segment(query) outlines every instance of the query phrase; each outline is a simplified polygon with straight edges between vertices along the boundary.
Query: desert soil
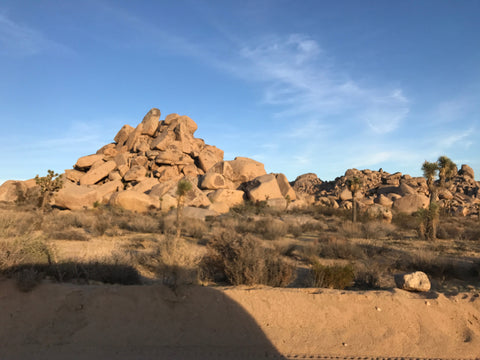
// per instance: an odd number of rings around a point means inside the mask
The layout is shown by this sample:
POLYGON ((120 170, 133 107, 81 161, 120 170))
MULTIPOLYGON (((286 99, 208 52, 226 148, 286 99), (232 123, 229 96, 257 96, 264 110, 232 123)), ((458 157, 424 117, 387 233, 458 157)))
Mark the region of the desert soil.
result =
POLYGON ((56 284, 44 282, 29 293, 19 292, 12 280, 0 279, 0 359, 186 359, 327 358, 331 357, 394 358, 404 357, 414 358, 471 359, 480 358, 480 296, 476 293, 461 293, 450 298, 438 293, 417 294, 399 290, 367 291, 363 292, 320 289, 282 289, 263 287, 209 287, 193 286, 178 288, 175 292, 162 285, 138 286, 56 284))

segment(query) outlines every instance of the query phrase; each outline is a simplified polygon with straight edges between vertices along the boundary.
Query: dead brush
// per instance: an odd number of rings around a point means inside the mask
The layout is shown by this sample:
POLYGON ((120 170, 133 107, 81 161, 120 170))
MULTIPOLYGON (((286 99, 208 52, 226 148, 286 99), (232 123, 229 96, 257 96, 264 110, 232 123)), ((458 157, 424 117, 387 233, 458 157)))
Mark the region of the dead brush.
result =
POLYGON ((205 222, 205 221, 197 219, 186 219, 183 226, 182 227, 183 231, 185 234, 198 240, 202 239, 204 235, 208 232, 208 227, 205 222))
POLYGON ((391 237, 395 235, 397 229, 395 225, 380 221, 370 221, 362 224, 363 237, 366 239, 380 239, 387 238, 391 237))
POLYGON ((2 211, 0 214, 0 237, 5 238, 10 238, 14 237, 23 236, 31 233, 39 228, 42 222, 43 214, 32 211, 25 212, 7 211, 2 211))
POLYGON ((268 217, 268 218, 261 219, 256 221, 254 228, 255 233, 259 235, 264 239, 269 240, 275 240, 285 236, 288 230, 288 225, 284 222, 282 220, 268 217))
POLYGON ((366 254, 362 247, 345 239, 337 238, 334 236, 321 237, 313 244, 304 248, 303 252, 311 262, 318 257, 328 259, 362 260, 366 258, 366 254))
POLYGON ((120 229, 127 230, 131 232, 142 233, 156 233, 160 232, 161 228, 161 224, 159 220, 149 215, 144 214, 140 214, 131 212, 128 216, 122 216, 118 221, 118 225, 120 229))
POLYGON ((205 280, 219 282, 225 281, 230 284, 235 285, 246 285, 263 284, 271 286, 287 286, 292 280, 294 274, 294 270, 293 266, 280 259, 276 251, 262 247, 260 242, 251 235, 243 236, 235 233, 223 232, 209 242, 207 246, 208 253, 203 258, 201 266, 203 271, 202 275, 205 280))

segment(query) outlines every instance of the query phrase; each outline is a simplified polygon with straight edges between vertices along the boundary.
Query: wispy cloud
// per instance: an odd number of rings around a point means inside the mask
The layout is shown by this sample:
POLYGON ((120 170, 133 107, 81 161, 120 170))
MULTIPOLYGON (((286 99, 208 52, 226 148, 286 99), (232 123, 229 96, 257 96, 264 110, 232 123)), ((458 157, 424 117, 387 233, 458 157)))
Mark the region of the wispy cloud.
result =
MULTIPOLYGON (((249 62, 249 66, 243 66, 237 71, 247 71, 252 78, 265 82, 266 86, 263 99, 265 103, 284 108, 277 115, 286 117, 295 114, 305 116, 319 123, 324 123, 334 117, 342 116, 342 122, 355 122, 366 127, 375 133, 384 134, 392 132, 399 127, 402 121, 407 115, 409 111, 409 101, 400 89, 381 86, 374 87, 361 84, 353 79, 347 74, 336 68, 334 62, 326 53, 316 41, 304 35, 294 34, 284 38, 278 37, 269 37, 264 39, 256 45, 246 45, 240 51, 240 55, 249 62)), ((308 127, 312 126, 310 121, 308 127)))
POLYGON ((33 28, 10 19, 6 14, 0 12, 0 54, 7 54, 13 56, 28 56, 35 55, 44 51, 52 50, 63 53, 72 53, 72 50, 63 45, 48 38, 41 32, 33 28))

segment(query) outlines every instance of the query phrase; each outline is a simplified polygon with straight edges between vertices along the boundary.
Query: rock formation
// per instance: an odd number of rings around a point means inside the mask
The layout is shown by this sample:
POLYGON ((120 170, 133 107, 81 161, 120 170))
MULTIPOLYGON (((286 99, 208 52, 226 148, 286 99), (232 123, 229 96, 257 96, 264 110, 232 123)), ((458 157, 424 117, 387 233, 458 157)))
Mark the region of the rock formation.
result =
MULTIPOLYGON (((91 208, 96 203, 104 203, 140 212, 156 209, 167 211, 176 205, 176 188, 179 180, 186 177, 194 186, 186 197, 185 206, 207 208, 217 213, 226 212, 232 207, 240 204, 247 199, 253 200, 282 199, 288 194, 291 200, 295 200, 295 193, 283 174, 266 174, 263 164, 245 157, 238 157, 231 161, 223 161, 224 151, 214 146, 205 144, 204 140, 193 137, 198 126, 190 117, 173 114, 168 115, 164 120, 160 120, 160 110, 153 108, 145 116, 140 124, 135 128, 125 124, 116 135, 113 143, 105 145, 94 154, 79 158, 72 169, 66 170, 64 174, 65 181, 64 186, 54 197, 54 205, 67 209, 91 208), (268 186, 263 183, 269 178, 268 186)), ((27 186, 20 182, 10 181, 0 187, 0 200, 13 201, 17 198, 17 192, 27 186)))
MULTIPOLYGON (((290 184, 284 174, 267 174, 263 164, 252 159, 241 157, 228 161, 224 160, 224 152, 193 135, 199 126, 189 117, 172 113, 160 121, 161 111, 153 107, 136 128, 125 124, 114 137, 114 142, 101 147, 96 153, 79 158, 72 169, 64 170, 64 187, 54 196, 54 206, 67 209, 91 208, 96 203, 123 207, 131 210, 144 212, 153 209, 167 211, 176 206, 176 189, 179 179, 188 179, 194 186, 186 197, 185 206, 203 208, 215 213, 223 213, 247 200, 255 202, 266 201, 268 205, 282 209, 299 207, 312 204, 348 209, 352 208, 352 195, 347 186, 347 181, 353 177, 359 177, 363 185, 356 195, 358 206, 370 216, 388 221, 392 220, 392 212, 402 212, 410 214, 429 204, 426 180, 422 177, 412 177, 398 172, 391 174, 381 170, 377 171, 350 169, 333 181, 322 182, 314 173, 303 174, 290 184)), ((457 174, 438 191, 438 202, 451 213, 463 216, 478 215, 480 207, 479 182, 475 182, 472 168, 463 164, 457 174)), ((9 181, 0 186, 0 201, 14 202, 21 193, 25 194, 35 188, 35 180, 9 181)))
MULTIPOLYGON (((341 208, 350 209, 352 205, 351 194, 347 187, 347 180, 353 177, 359 177, 362 183, 362 189, 357 193, 359 208, 368 212, 368 214, 382 214, 381 218, 386 220, 391 219, 391 211, 411 214, 421 208, 426 208, 429 203, 429 193, 425 177, 413 177, 398 172, 391 174, 380 169, 379 171, 350 169, 345 172, 344 176, 338 177, 333 181, 323 182, 314 174, 310 173, 299 176, 291 185, 296 192, 298 197, 306 199, 312 204, 341 208)), ((438 189, 437 200, 441 207, 452 214, 463 216, 478 216, 480 207, 480 182, 475 181, 473 170, 467 165, 462 165, 461 168, 453 178, 446 182, 446 187, 438 189)))

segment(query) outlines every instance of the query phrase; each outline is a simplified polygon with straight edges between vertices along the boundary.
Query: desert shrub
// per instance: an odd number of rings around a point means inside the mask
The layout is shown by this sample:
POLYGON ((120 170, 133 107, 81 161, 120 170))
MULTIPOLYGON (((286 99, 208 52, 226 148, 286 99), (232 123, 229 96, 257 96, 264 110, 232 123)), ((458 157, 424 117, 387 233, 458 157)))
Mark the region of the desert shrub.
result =
POLYGON ((458 239, 462 237, 463 233, 462 229, 457 225, 450 223, 440 222, 437 229, 437 237, 440 239, 458 239))
POLYGON ((340 234, 348 238, 362 238, 364 233, 363 229, 363 225, 361 223, 346 221, 341 224, 341 226, 339 230, 340 234))
POLYGON ((251 218, 240 218, 242 219, 237 219, 237 221, 235 227, 235 231, 241 234, 246 234, 250 233, 252 234, 256 232, 256 225, 255 221, 251 218))
POLYGON ((265 218, 259 220, 255 222, 255 233, 259 234, 263 238, 269 240, 274 240, 284 236, 287 234, 288 227, 289 226, 282 221, 278 219, 269 218, 265 218))
POLYGON ((263 284, 273 286, 286 286, 291 282, 294 271, 293 267, 282 260, 274 250, 263 248, 258 240, 250 235, 242 236, 234 233, 222 232, 207 245, 208 253, 204 257, 202 261, 203 276, 207 280, 219 281, 224 280, 233 285, 244 285, 263 284))
POLYGON ((55 210, 43 216, 42 229, 46 232, 61 231, 73 228, 79 228, 83 229, 90 232, 95 222, 95 215, 89 212, 83 211, 75 211, 75 212, 55 210))
POLYGON ((401 229, 408 230, 418 230, 419 220, 417 216, 408 214, 403 213, 395 213, 393 214, 392 223, 401 229))
POLYGON ((86 241, 90 240, 90 238, 85 232, 83 229, 65 229, 67 230, 53 231, 46 234, 50 239, 63 240, 82 241, 86 241))
POLYGON ((321 258, 355 260, 364 259, 366 256, 365 252, 362 247, 356 244, 350 242, 344 239, 334 237, 330 236, 331 237, 322 238, 318 239, 315 244, 313 244, 310 250, 313 254, 321 258))
POLYGON ((43 215, 32 212, 4 212, 0 214, 0 236, 4 238, 23 236, 31 233, 39 228, 42 221, 43 215))
POLYGON ((328 229, 328 225, 323 221, 318 219, 316 220, 312 220, 308 221, 301 225, 302 234, 303 233, 320 232, 325 231, 328 229))
POLYGON ((371 264, 361 269, 357 269, 355 272, 354 285, 356 288, 363 289, 378 289, 380 286, 380 270, 378 264, 371 264))
POLYGON ((254 202, 249 200, 248 201, 244 201, 242 205, 235 206, 230 209, 230 212, 241 215, 257 215, 266 214, 268 210, 268 206, 266 201, 258 201, 254 202))
POLYGON ((151 216, 143 214, 131 213, 129 217, 122 218, 118 225, 122 229, 127 230, 132 232, 145 233, 156 233, 160 231, 161 225, 159 221, 151 216))
POLYGON ((316 287, 338 289, 343 289, 349 286, 353 283, 355 277, 354 270, 352 265, 340 266, 341 265, 327 266, 321 265, 320 263, 316 263, 312 265, 311 274, 311 283, 312 287, 316 287))
POLYGON ((53 249, 45 242, 43 238, 28 236, 25 236, 9 241, 0 241, 0 271, 8 271, 8 269, 24 264, 52 264, 53 253, 53 249))
POLYGON ((469 269, 462 266, 457 262, 452 259, 438 256, 433 252, 428 250, 417 250, 417 251, 409 254, 405 254, 399 257, 395 263, 395 267, 403 271, 421 271, 432 277, 443 279, 448 278, 463 278, 470 273, 469 269))
POLYGON ((152 273, 166 285, 175 290, 179 285, 196 284, 199 282, 199 257, 192 249, 188 242, 181 238, 176 238, 174 234, 168 234, 160 240, 148 251, 138 251, 134 250, 121 254, 122 258, 128 260, 122 260, 122 263, 127 263, 134 267, 140 266, 152 273))
POLYGON ((468 240, 471 240, 476 241, 480 240, 480 224, 474 224, 476 225, 472 225, 465 228, 463 232, 463 237, 468 240))
POLYGON ((311 209, 317 214, 319 214, 328 217, 338 217, 344 219, 350 219, 351 217, 351 211, 344 209, 336 208, 329 206, 316 206, 311 209))
POLYGON ((112 216, 109 214, 105 213, 101 213, 99 214, 98 214, 95 221, 93 225, 93 230, 95 234, 101 236, 106 234, 108 229, 112 228, 112 216))
POLYGON ((395 235, 396 227, 395 225, 387 223, 380 221, 370 221, 362 224, 363 237, 367 239, 381 239, 385 237, 391 237, 395 235))
POLYGON ((88 283, 92 281, 114 284, 130 285, 141 284, 141 278, 138 272, 134 267, 116 262, 111 259, 105 259, 101 261, 93 261, 84 263, 80 262, 62 262, 54 264, 41 264, 23 265, 12 268, 11 271, 17 276, 28 270, 33 278, 35 271, 41 277, 48 277, 59 282, 67 282, 88 283))
POLYGON ((184 221, 184 225, 182 226, 183 232, 185 232, 187 235, 199 240, 208 232, 208 228, 205 222, 201 220, 197 219, 189 219, 186 221, 184 221))
POLYGON ((288 227, 288 233, 289 233, 295 238, 299 238, 303 233, 303 231, 302 226, 294 224, 289 224, 288 227))

